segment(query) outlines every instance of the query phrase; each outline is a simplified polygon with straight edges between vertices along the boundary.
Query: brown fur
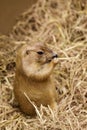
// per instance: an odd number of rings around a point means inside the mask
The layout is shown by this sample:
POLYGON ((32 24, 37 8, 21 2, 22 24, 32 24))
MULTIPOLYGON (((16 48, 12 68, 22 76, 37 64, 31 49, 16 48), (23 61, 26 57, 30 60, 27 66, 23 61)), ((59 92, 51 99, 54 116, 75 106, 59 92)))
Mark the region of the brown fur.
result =
POLYGON ((25 45, 19 49, 17 56, 16 65, 16 72, 14 84, 14 91, 15 97, 18 102, 20 107, 23 112, 29 115, 35 115, 35 109, 31 103, 28 100, 24 94, 25 93, 26 93, 30 100, 33 102, 39 107, 41 104, 45 106, 49 105, 52 109, 56 107, 55 106, 57 99, 57 95, 53 78, 51 75, 54 68, 57 63, 58 62, 54 60, 59 58, 53 57, 54 54, 52 50, 45 46, 43 45, 37 44, 32 46, 28 45, 25 45), (41 52, 43 52, 43 54, 37 54, 41 52))

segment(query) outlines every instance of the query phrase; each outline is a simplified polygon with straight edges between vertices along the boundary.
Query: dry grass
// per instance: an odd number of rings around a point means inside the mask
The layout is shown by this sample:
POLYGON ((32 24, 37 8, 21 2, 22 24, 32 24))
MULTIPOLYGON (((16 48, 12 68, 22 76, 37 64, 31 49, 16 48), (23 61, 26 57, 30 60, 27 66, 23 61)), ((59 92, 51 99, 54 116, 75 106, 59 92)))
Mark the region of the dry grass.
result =
POLYGON ((31 10, 28 10, 22 14, 17 23, 14 27, 9 37, 5 36, 0 36, 0 130, 87 130, 87 0, 66 0, 66 2, 63 0, 40 0, 36 5, 31 8, 31 10), (17 48, 22 44, 37 42, 46 43, 50 47, 57 51, 59 55, 59 63, 54 71, 54 75, 59 96, 58 105, 57 111, 53 112, 50 107, 46 108, 42 105, 39 111, 36 106, 37 116, 32 118, 21 113, 18 108, 13 108, 11 104, 13 97, 13 85, 15 66, 15 56, 17 48))

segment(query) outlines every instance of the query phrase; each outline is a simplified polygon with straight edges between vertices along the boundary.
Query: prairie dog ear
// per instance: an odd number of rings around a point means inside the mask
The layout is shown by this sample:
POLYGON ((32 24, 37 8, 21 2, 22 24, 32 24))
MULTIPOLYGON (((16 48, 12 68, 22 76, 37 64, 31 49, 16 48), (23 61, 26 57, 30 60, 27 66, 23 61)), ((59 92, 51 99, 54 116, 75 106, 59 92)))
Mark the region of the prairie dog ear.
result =
POLYGON ((29 48, 29 45, 26 44, 21 46, 20 47, 17 51, 17 54, 21 56, 25 56, 23 55, 28 54, 28 51, 26 54, 26 50, 29 50, 30 46, 29 48))
POLYGON ((29 48, 27 51, 26 49, 26 53, 28 56, 30 52, 29 48))

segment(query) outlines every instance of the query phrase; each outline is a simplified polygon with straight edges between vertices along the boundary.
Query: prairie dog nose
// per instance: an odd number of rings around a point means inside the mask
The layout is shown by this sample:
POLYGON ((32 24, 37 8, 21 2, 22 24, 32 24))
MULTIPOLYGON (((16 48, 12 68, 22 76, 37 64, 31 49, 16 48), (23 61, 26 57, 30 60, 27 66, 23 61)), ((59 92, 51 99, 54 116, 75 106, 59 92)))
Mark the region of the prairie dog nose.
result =
POLYGON ((53 54, 52 59, 54 58, 58 58, 58 55, 57 54, 53 54))

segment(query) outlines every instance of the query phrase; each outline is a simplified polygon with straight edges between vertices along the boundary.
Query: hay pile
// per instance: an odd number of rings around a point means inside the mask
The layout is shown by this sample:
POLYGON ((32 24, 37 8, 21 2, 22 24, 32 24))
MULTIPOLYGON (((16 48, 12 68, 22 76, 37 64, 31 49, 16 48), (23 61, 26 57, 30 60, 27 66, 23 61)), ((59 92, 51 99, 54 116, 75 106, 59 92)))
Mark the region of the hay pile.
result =
POLYGON ((87 130, 87 0, 66 0, 66 2, 63 0, 39 0, 37 4, 30 9, 23 13, 17 22, 9 36, 0 36, 0 130, 57 130, 87 130), (20 112, 19 108, 13 108, 11 104, 13 100, 13 89, 12 85, 13 85, 15 66, 16 66, 15 61, 15 57, 16 51, 19 46, 23 44, 37 42, 45 43, 51 48, 58 52, 59 56, 59 63, 55 69, 54 74, 59 97, 58 104, 58 108, 56 112, 53 112, 50 108, 46 108, 41 105, 40 111, 37 110, 37 115, 34 119, 27 116, 20 112))

